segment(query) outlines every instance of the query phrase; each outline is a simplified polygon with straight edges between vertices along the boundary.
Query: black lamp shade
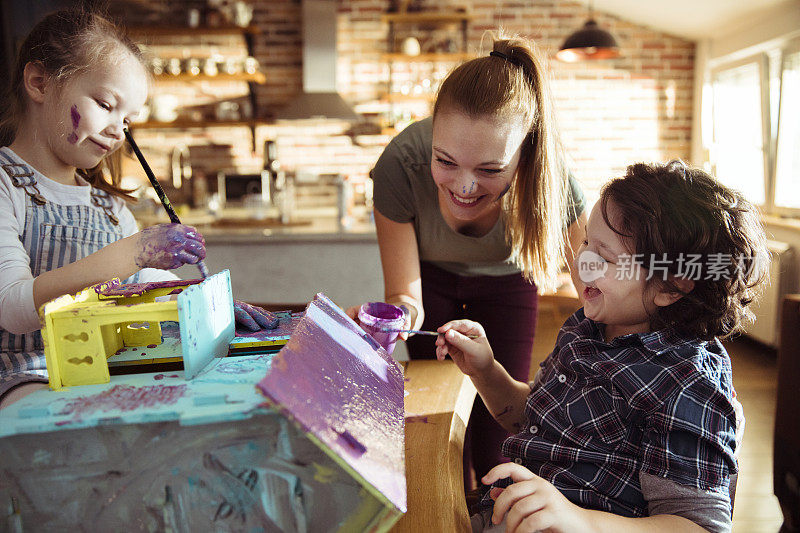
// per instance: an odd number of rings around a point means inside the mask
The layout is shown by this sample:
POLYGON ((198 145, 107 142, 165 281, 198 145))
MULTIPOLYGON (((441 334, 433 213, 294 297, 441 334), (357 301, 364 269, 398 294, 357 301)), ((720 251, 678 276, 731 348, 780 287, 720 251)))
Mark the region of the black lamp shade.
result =
POLYGON ((616 40, 610 33, 600 28, 593 19, 589 19, 582 28, 569 36, 556 54, 556 58, 562 61, 569 62, 584 60, 607 59, 619 57, 620 53, 616 40))

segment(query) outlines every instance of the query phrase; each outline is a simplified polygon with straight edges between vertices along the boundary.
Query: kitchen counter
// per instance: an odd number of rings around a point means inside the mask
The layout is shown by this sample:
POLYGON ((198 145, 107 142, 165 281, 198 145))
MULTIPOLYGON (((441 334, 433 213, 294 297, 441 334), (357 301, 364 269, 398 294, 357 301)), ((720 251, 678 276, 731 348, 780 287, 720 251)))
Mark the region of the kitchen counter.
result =
MULTIPOLYGON (((380 258, 374 224, 363 217, 346 229, 340 228, 333 209, 319 209, 298 211, 291 225, 279 225, 269 212, 266 219, 259 221, 247 216, 253 211, 230 209, 224 211, 222 220, 202 212, 178 213, 182 221, 196 227, 204 236, 206 243, 206 263, 211 273, 230 269, 234 297, 252 303, 275 304, 304 304, 312 300, 316 293, 324 291, 338 306, 345 307, 383 299, 383 281, 380 258)), ((149 217, 137 217, 142 226, 168 222, 166 214, 158 213, 149 217)), ((174 272, 183 279, 198 278, 198 269, 192 265, 185 265, 174 272)))
MULTIPOLYGON (((178 214, 182 222, 195 227, 202 233, 208 245, 219 243, 260 243, 265 241, 278 242, 351 241, 377 243, 374 223, 368 219, 365 211, 356 212, 352 223, 343 229, 338 222, 335 209, 327 208, 306 209, 297 212, 289 224, 281 224, 278 220, 277 214, 270 210, 265 210, 261 214, 263 218, 254 218, 255 211, 240 208, 225 209, 218 217, 204 211, 191 211, 178 214)), ((156 214, 136 214, 137 220, 142 227, 169 222, 166 213, 160 212, 156 214)))

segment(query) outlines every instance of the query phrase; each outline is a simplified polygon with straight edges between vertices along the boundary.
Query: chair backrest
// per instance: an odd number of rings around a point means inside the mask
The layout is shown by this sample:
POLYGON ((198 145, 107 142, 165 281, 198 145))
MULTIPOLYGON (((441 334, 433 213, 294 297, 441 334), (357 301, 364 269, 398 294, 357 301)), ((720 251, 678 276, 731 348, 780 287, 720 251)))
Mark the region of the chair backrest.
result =
POLYGON ((774 492, 779 501, 784 517, 784 523, 781 531, 800 531, 800 453, 800 419, 798 412, 799 404, 797 390, 800 380, 800 294, 786 296, 783 301, 781 317, 780 337, 778 355, 778 376, 774 444, 774 492))

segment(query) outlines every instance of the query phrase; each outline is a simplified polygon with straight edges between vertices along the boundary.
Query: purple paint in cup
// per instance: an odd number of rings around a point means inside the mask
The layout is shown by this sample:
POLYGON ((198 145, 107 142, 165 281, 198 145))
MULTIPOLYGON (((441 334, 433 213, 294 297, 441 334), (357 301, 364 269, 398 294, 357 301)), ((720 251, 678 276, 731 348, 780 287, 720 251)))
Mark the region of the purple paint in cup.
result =
POLYGON ((402 308, 382 302, 370 302, 362 305, 358 314, 358 318, 362 328, 369 334, 391 355, 399 334, 399 331, 385 331, 404 329, 405 325, 405 318, 402 308))

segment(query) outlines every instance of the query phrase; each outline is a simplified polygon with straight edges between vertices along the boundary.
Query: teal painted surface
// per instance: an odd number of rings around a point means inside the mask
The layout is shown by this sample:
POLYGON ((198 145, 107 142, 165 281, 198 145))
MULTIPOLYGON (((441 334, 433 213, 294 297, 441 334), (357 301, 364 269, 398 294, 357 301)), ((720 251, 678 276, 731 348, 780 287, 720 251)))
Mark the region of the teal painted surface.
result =
POLYGON ((207 278, 202 283, 187 287, 177 296, 180 332, 185 376, 189 380, 196 376, 216 357, 226 357, 229 345, 235 334, 235 324, 230 276, 228 269, 223 271, 207 278))
MULTIPOLYGON (((184 371, 115 376, 106 384, 37 391, 0 412, 0 501, 19 501, 24 530, 83 530, 89 522, 93 530, 270 531, 347 531, 386 530, 405 510, 403 377, 396 363, 322 294, 316 307, 298 326, 284 354, 258 354, 214 358, 191 380, 184 371), (272 392, 269 404, 256 385, 266 376, 272 376, 259 385, 272 392), (281 372, 270 372, 274 364, 281 364, 281 372)), ((222 293, 220 285, 190 303, 222 293)), ((212 330, 202 338, 215 339, 228 334, 212 330)), ((194 315, 207 318, 215 312, 194 315)))
POLYGON ((217 359, 192 380, 186 380, 184 371, 112 376, 110 383, 66 388, 58 391, 41 390, 0 411, 0 437, 18 434, 91 427, 109 424, 129 424, 173 420, 183 425, 246 419, 252 417, 253 413, 265 410, 263 397, 256 390, 256 383, 265 375, 274 353, 217 359))

